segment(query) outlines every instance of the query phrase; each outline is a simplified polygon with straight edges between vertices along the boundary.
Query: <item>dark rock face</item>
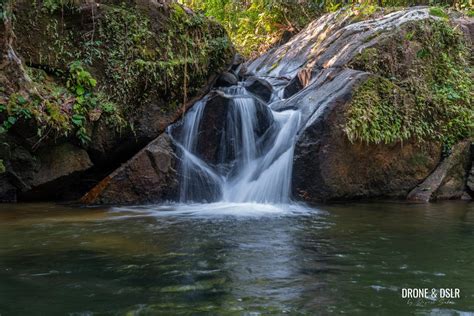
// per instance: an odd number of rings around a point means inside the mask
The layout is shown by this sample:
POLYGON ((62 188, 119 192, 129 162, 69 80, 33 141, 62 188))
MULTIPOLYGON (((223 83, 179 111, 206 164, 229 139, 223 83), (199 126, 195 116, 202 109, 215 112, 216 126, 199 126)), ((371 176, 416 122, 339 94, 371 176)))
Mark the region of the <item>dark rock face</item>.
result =
POLYGON ((0 196, 2 201, 16 201, 18 197, 27 198, 33 198, 37 200, 50 199, 55 199, 61 194, 72 181, 77 181, 76 176, 92 167, 92 163, 87 153, 84 149, 68 143, 58 145, 43 149, 33 154, 29 151, 14 141, 11 140, 2 147, 2 157, 7 158, 6 171, 0 178, 0 186, 1 190, 0 196))
POLYGON ((284 89, 283 97, 288 98, 292 96, 301 90, 309 84, 311 77, 311 70, 309 69, 304 69, 300 71, 299 71, 297 75, 292 79, 290 81, 286 87, 284 89))
POLYGON ((409 193, 407 199, 414 201, 428 202, 434 200, 458 199, 462 198, 466 191, 466 183, 468 183, 468 169, 471 165, 470 152, 470 141, 466 140, 454 146, 450 155, 444 159, 428 177, 420 184, 409 193))
POLYGON ((468 176, 467 181, 467 185, 466 183, 468 190, 472 193, 474 193, 474 163, 470 170, 468 176))
POLYGON ((418 145, 414 142, 410 143, 386 145, 369 145, 362 143, 350 143, 340 126, 344 125, 344 115, 355 87, 366 79, 367 74, 354 71, 332 71, 328 69, 315 76, 315 81, 309 86, 307 91, 296 96, 292 100, 303 108, 305 127, 296 144, 294 160, 293 193, 295 197, 312 202, 320 201, 374 198, 404 198, 408 192, 428 175, 436 165, 441 154, 440 145, 434 144, 418 145))
POLYGON ((337 125, 341 123, 338 119, 337 109, 327 112, 327 119, 313 124, 300 138, 296 147, 293 186, 295 196, 312 202, 319 201, 360 199, 373 198, 392 198, 403 199, 411 189, 423 180, 437 164, 441 149, 435 144, 419 145, 415 143, 386 145, 368 145, 361 143, 352 143, 337 129, 337 125))
POLYGON ((269 102, 271 98, 273 90, 271 84, 264 80, 260 78, 254 77, 249 77, 245 82, 245 86, 248 91, 252 93, 263 101, 265 102, 269 102))
POLYGON ((129 204, 158 202, 174 198, 177 193, 177 183, 178 179, 176 170, 177 160, 169 135, 163 134, 152 142, 121 167, 105 178, 83 197, 81 201, 86 204, 129 204))
POLYGON ((202 120, 199 129, 199 136, 197 146, 197 151, 199 154, 199 158, 209 163, 215 164, 218 160, 219 148, 221 144, 221 140, 226 127, 227 119, 227 114, 232 105, 232 100, 224 95, 223 93, 216 92, 211 94, 205 106, 202 120))

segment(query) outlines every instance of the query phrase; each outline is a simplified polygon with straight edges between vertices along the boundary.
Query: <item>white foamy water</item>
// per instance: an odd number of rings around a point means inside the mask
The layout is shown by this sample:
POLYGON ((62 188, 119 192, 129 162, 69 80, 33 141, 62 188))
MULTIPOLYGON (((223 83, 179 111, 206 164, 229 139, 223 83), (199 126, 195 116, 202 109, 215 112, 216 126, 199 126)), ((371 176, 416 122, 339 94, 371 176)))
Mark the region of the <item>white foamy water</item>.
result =
POLYGON ((228 216, 245 218, 252 217, 279 216, 286 216, 310 214, 314 214, 319 213, 324 214, 325 212, 309 208, 306 205, 297 203, 285 204, 240 203, 228 202, 216 202, 214 203, 188 203, 190 204, 181 203, 162 205, 151 205, 120 207, 115 207, 110 211, 117 214, 113 219, 122 219, 132 217, 165 217, 180 216, 204 218, 210 218, 228 216))
MULTIPOLYGON (((173 126, 168 130, 181 152, 180 177, 180 203, 207 202, 284 204, 290 203, 292 170, 294 146, 300 121, 300 112, 292 110, 277 112, 267 107, 266 120, 270 120, 270 125, 263 135, 259 135, 260 125, 266 123, 258 120, 259 115, 258 111, 262 112, 262 105, 243 87, 239 85, 224 89, 224 93, 231 99, 228 110, 218 154, 220 162, 215 165, 206 162, 201 158, 197 148, 207 99, 197 102, 181 123, 181 132, 175 136, 173 126), (224 159, 228 153, 234 154, 233 160, 224 162, 224 159)), ((229 210, 236 206, 229 204, 229 210)), ((265 205, 262 210, 269 209, 265 205)))

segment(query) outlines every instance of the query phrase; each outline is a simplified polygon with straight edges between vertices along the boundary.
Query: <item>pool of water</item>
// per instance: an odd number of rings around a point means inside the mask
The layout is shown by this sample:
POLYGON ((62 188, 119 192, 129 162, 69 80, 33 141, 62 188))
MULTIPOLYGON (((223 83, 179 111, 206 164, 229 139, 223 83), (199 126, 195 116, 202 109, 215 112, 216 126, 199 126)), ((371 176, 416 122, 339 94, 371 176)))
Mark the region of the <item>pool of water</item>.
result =
POLYGON ((474 203, 452 202, 422 205, 394 203, 325 205, 310 208, 301 205, 281 206, 246 204, 177 205, 110 208, 81 208, 49 204, 0 205, 0 315, 168 315, 172 314, 263 315, 271 314, 310 315, 319 314, 402 315, 406 314, 435 315, 470 315, 474 310, 474 203), (462 296, 457 299, 403 299, 402 288, 459 288, 462 296))

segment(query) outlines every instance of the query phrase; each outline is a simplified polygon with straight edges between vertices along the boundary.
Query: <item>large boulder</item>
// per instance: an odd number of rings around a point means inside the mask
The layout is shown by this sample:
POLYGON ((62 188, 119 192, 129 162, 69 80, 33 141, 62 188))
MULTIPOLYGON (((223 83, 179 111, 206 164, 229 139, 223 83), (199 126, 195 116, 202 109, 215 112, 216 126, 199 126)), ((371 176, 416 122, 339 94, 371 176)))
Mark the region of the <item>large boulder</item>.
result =
POLYGON ((237 84, 238 80, 237 76, 231 72, 223 72, 218 78, 215 85, 217 87, 228 87, 237 84))
MULTIPOLYGON (((95 167, 72 173, 69 178, 77 182, 76 187, 71 189, 82 194, 162 133, 168 125, 178 120, 191 105, 209 91, 218 75, 231 65, 234 51, 225 31, 220 25, 172 1, 164 0, 133 0, 129 1, 97 0, 66 1, 61 5, 56 1, 6 1, 8 12, 5 17, 15 16, 15 20, 3 19, 0 25, 0 125, 8 127, 6 143, 12 147, 22 147, 34 161, 40 161, 39 153, 64 144, 81 147, 95 167)), ((44 174, 51 174, 55 172, 46 168, 47 164, 39 164, 41 170, 31 171, 25 181, 22 175, 26 170, 5 156, 0 156, 0 160, 7 166, 7 175, 2 175, 0 196, 12 196, 13 188, 22 193, 19 197, 36 199, 39 193, 28 194, 44 174)), ((54 198, 69 198, 70 194, 58 195, 54 198)), ((57 181, 51 181, 52 189, 57 181)))
MULTIPOLYGON (((292 78, 282 95, 287 98, 272 107, 279 110, 295 109, 301 112, 301 122, 294 154, 293 189, 295 197, 313 202, 320 201, 377 198, 405 198, 410 191, 429 176, 441 160, 442 149, 469 135, 469 123, 474 119, 468 87, 472 87, 472 79, 467 71, 472 53, 453 19, 448 21, 431 15, 429 8, 417 7, 387 14, 380 10, 365 16, 363 12, 357 13, 340 11, 326 15, 313 22, 287 43, 261 56, 247 65, 249 70, 258 76, 292 78), (302 83, 301 73, 306 75, 302 83)), ((462 178, 459 173, 456 181, 462 178)))
POLYGON ((158 202, 172 199, 177 196, 177 158, 174 151, 171 140, 168 135, 164 134, 156 139, 138 153, 131 159, 101 181, 81 199, 81 202, 88 204, 133 204, 158 202))
POLYGON ((100 156, 105 162, 123 142, 135 142, 137 148, 157 137, 171 123, 177 120, 192 103, 193 98, 203 95, 220 72, 230 66, 233 56, 232 47, 223 28, 214 22, 207 20, 175 3, 163 0, 156 1, 150 0, 118 1, 102 0, 70 2, 61 7, 46 3, 23 0, 15 2, 14 10, 15 18, 14 30, 16 35, 15 49, 28 65, 54 72, 67 71, 70 62, 82 61, 98 81, 99 89, 104 91, 121 109, 127 121, 133 125, 133 131, 126 129, 116 132, 111 128, 94 128, 91 135, 98 141, 91 143, 91 149, 104 155, 100 156), (202 23, 192 23, 199 18, 202 23), (184 60, 189 60, 184 68, 184 60), (169 41, 175 42, 170 46, 169 41))
POLYGON ((227 123, 227 113, 231 110, 232 104, 232 99, 224 94, 219 92, 212 93, 205 105, 200 123, 198 129, 198 137, 196 147, 196 152, 199 158, 208 163, 215 164, 219 161, 219 154, 221 150, 221 140, 224 136, 227 123))

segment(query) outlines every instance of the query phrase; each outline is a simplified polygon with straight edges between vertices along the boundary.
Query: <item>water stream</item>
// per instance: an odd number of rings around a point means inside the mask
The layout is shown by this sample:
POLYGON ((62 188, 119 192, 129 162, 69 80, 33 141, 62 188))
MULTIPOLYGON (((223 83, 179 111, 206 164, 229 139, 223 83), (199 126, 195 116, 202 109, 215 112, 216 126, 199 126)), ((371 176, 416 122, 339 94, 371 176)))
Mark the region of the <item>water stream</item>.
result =
MULTIPOLYGON (((294 145, 300 121, 300 115, 299 111, 289 110, 279 112, 271 110, 271 103, 266 105, 271 126, 260 136, 261 124, 258 111, 262 111, 260 100, 247 91, 243 84, 239 85, 221 89, 225 96, 231 100, 219 144, 217 164, 211 164, 203 160, 199 153, 198 144, 206 106, 208 99, 206 98, 196 103, 179 125, 181 131, 176 133, 176 127, 172 126, 168 131, 181 151, 180 180, 180 202, 228 202, 289 203, 294 145), (229 156, 233 156, 231 161, 226 161, 229 156)), ((273 92, 272 101, 279 101, 282 89, 273 92)))

